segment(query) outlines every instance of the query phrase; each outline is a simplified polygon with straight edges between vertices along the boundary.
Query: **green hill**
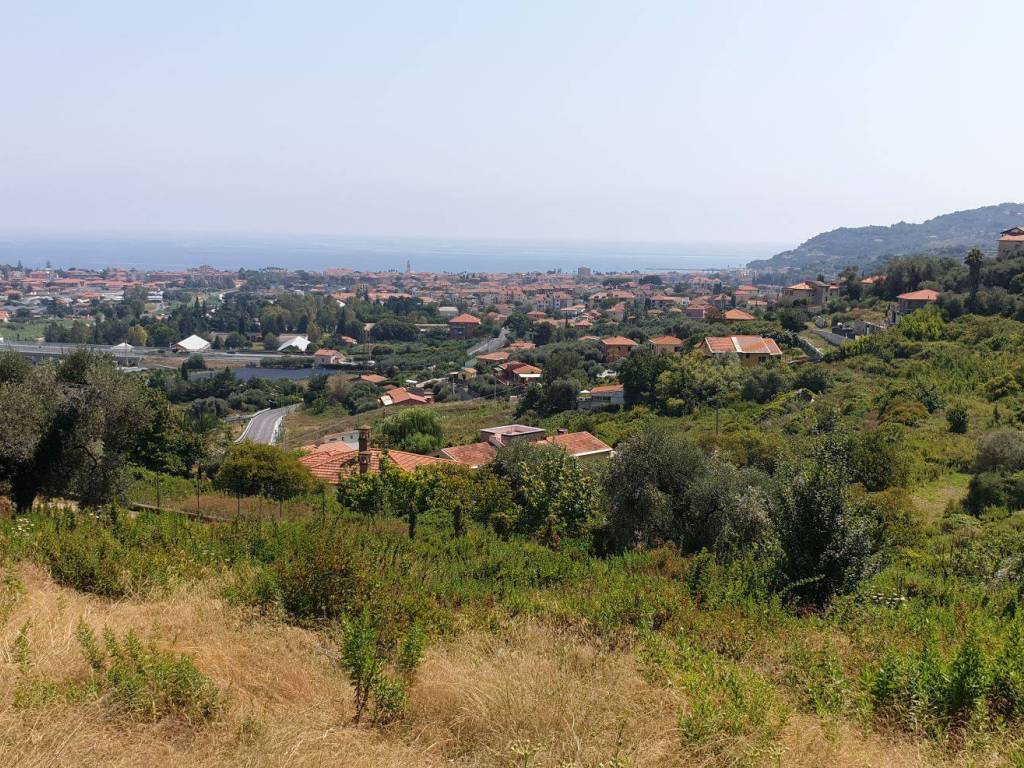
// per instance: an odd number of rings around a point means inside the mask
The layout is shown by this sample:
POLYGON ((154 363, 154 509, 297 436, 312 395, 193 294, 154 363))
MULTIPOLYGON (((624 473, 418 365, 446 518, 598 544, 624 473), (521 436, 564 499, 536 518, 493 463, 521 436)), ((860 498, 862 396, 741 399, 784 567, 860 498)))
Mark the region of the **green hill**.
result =
POLYGON ((791 250, 782 252, 768 259, 751 262, 748 266, 756 270, 776 272, 804 271, 815 272, 836 272, 849 265, 865 266, 892 256, 967 248, 975 246, 991 251, 1001 231, 1024 223, 1024 203, 1004 203, 941 215, 918 224, 901 222, 888 226, 843 227, 817 235, 791 250))

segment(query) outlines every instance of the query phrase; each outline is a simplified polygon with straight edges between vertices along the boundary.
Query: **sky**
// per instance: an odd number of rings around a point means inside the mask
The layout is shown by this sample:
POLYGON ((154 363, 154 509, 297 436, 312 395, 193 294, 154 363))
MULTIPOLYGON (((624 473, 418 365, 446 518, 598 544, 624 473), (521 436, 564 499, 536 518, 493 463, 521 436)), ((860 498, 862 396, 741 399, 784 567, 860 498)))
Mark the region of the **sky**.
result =
POLYGON ((1024 2, 1009 0, 764 1, 604 0, 373 0, 178 0, 162 3, 127 0, 0 0, 0 230, 60 232, 199 232, 529 238, 679 242, 796 242, 837 226, 916 221, 954 210, 1024 199, 1024 115, 1018 30, 1024 27, 1024 2))

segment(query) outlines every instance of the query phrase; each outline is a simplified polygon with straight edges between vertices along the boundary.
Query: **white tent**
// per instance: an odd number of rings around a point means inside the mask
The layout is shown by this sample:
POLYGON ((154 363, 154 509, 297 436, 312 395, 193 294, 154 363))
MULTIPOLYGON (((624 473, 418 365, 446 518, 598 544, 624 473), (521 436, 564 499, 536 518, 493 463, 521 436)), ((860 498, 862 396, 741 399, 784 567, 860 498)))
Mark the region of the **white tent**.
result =
POLYGON ((191 353, 209 350, 211 346, 208 341, 194 334, 176 343, 173 348, 178 351, 191 353))
POLYGON ((298 351, 305 352, 311 343, 307 336, 301 335, 283 336, 280 339, 280 344, 277 351, 281 352, 290 349, 297 349, 298 351))

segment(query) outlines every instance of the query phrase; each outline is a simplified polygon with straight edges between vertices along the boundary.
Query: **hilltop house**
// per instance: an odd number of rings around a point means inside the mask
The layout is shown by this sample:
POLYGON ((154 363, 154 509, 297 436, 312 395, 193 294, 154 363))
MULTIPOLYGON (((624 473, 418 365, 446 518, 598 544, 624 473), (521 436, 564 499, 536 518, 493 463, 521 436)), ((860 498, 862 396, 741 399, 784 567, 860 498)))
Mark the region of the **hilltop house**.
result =
POLYGON ((1013 257, 1024 256, 1024 227, 1016 226, 1002 232, 998 242, 997 258, 1001 260, 1013 257))

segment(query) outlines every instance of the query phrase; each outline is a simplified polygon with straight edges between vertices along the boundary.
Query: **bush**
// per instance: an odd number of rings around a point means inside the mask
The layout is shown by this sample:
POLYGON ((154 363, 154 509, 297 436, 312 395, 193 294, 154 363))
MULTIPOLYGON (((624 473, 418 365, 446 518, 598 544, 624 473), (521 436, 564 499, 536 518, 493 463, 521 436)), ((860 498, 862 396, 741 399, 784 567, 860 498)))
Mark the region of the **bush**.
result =
POLYGON ((685 704, 679 715, 679 731, 684 744, 705 756, 700 764, 751 765, 768 764, 777 761, 779 752, 778 739, 789 715, 789 709, 779 697, 771 683, 761 675, 715 653, 698 647, 681 637, 667 650, 660 641, 652 639, 647 648, 647 657, 673 686, 685 694, 685 704))
POLYGON ((947 423, 949 432, 956 434, 964 434, 968 431, 969 421, 969 414, 965 406, 961 403, 957 403, 952 405, 947 409, 946 414, 947 423))
POLYGON ((385 447, 424 454, 432 453, 443 447, 443 435, 440 423, 435 412, 421 408, 408 408, 379 422, 377 432, 385 447))
POLYGON ((358 723, 369 708, 373 724, 389 722, 401 714, 406 704, 406 688, 421 660, 425 647, 425 636, 414 626, 394 649, 385 649, 365 607, 354 619, 343 619, 341 626, 341 648, 338 663, 346 673, 353 688, 354 706, 353 722, 358 723))
POLYGON ((876 711, 893 717, 912 730, 921 729, 935 733, 941 729, 971 725, 980 729, 998 727, 1000 720, 1012 721, 1024 715, 1024 676, 1024 646, 1021 642, 1020 625, 1014 625, 995 657, 986 654, 977 635, 972 631, 949 657, 943 656, 934 642, 929 642, 919 651, 910 654, 891 652, 868 677, 868 690, 876 711))
POLYGON ((1004 471, 1013 472, 1024 469, 1024 432, 1011 429, 998 429, 982 436, 978 442, 975 463, 975 468, 977 472, 994 471, 1004 471))
POLYGON ((62 681, 46 680, 33 672, 26 624, 15 640, 14 656, 20 676, 14 692, 14 705, 21 709, 41 707, 60 697, 69 702, 98 699, 117 717, 129 720, 153 723, 169 717, 179 718, 190 724, 201 724, 212 720, 223 708, 222 696, 213 682, 197 669, 190 657, 160 650, 151 644, 145 646, 131 629, 120 639, 109 629, 104 630, 102 643, 97 639, 94 630, 81 620, 74 635, 89 667, 89 674, 84 680, 76 676, 62 681))
POLYGON ((103 695, 116 712, 133 720, 155 722, 169 716, 178 716, 191 723, 205 722, 212 719, 221 708, 221 696, 215 685, 197 669, 190 657, 162 651, 151 645, 143 645, 131 629, 119 640, 110 629, 104 632, 102 646, 97 642, 93 630, 83 622, 79 624, 75 635, 92 671, 91 682, 98 694, 103 695))
POLYGON ((846 497, 848 474, 843 447, 829 437, 819 445, 812 459, 803 465, 791 466, 778 473, 768 500, 773 529, 778 537, 780 552, 779 566, 781 578, 794 598, 819 607, 828 604, 834 595, 852 590, 869 571, 878 547, 878 523, 846 497))

